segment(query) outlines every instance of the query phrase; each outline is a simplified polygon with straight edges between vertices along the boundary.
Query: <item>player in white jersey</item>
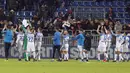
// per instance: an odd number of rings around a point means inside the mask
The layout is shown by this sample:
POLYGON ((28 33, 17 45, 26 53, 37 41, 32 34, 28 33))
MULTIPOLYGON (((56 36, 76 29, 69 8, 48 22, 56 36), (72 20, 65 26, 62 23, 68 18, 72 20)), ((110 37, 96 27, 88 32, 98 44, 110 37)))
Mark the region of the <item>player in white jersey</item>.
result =
POLYGON ((23 52, 23 44, 24 34, 22 30, 23 29, 19 29, 19 32, 16 32, 17 36, 16 44, 18 48, 19 55, 19 59, 17 60, 21 61, 22 56, 23 52))
POLYGON ((123 37, 124 38, 123 47, 122 48, 122 52, 124 60, 125 62, 125 60, 129 61, 129 55, 128 54, 129 50, 128 45, 129 47, 129 38, 125 33, 123 37))
POLYGON ((100 25, 99 24, 97 31, 97 32, 100 36, 99 45, 98 46, 98 50, 97 48, 98 53, 97 55, 98 61, 100 61, 100 57, 101 51, 104 55, 104 60, 102 61, 106 61, 108 57, 107 53, 106 52, 106 35, 104 30, 103 32, 104 28, 104 27, 100 25), (99 30, 101 26, 101 32, 100 34, 99 30))
POLYGON ((123 42, 124 42, 123 36, 124 35, 120 33, 122 32, 118 31, 117 31, 115 35, 111 29, 112 34, 115 36, 116 36, 116 44, 114 57, 114 61, 112 62, 116 62, 117 60, 117 56, 119 56, 119 61, 124 60, 122 56, 121 50, 123 42))
POLYGON ((108 54, 110 50, 111 45, 112 35, 109 30, 104 29, 106 30, 106 51, 107 49, 106 53, 108 54))
POLYGON ((27 62, 29 59, 28 55, 32 56, 30 55, 33 54, 33 61, 35 61, 35 49, 34 38, 35 40, 34 35, 34 29, 29 29, 27 33, 27 51, 26 56, 27 54, 27 62))
POLYGON ((43 35, 40 28, 38 28, 36 35, 35 45, 36 49, 36 58, 39 62, 40 60, 40 52, 42 43, 43 35))
POLYGON ((68 61, 69 57, 68 51, 69 47, 69 35, 67 30, 65 30, 63 36, 63 44, 61 48, 61 51, 64 56, 64 61, 68 61))

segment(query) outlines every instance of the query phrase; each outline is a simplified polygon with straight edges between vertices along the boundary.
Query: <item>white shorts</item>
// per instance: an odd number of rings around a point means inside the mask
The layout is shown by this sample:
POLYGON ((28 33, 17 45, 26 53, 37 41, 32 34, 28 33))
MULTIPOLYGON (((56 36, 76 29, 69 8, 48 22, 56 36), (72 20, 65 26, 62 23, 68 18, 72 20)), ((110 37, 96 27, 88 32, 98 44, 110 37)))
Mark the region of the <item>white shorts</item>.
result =
POLYGON ((84 51, 83 50, 83 46, 78 45, 77 47, 80 52, 84 51))
POLYGON ((122 52, 129 52, 129 50, 128 45, 123 45, 122 50, 122 52))
POLYGON ((35 51, 35 47, 34 43, 27 43, 27 52, 34 52, 35 51))
POLYGON ((99 42, 98 48, 97 51, 104 52, 106 52, 106 43, 104 42, 99 42))
POLYGON ((120 44, 116 44, 115 52, 116 51, 120 51, 121 52, 122 51, 122 47, 124 47, 120 44))
POLYGON ((61 48, 60 50, 68 51, 69 47, 69 44, 64 44, 61 48))
POLYGON ((35 46, 36 50, 40 50, 42 45, 42 42, 35 42, 35 46))

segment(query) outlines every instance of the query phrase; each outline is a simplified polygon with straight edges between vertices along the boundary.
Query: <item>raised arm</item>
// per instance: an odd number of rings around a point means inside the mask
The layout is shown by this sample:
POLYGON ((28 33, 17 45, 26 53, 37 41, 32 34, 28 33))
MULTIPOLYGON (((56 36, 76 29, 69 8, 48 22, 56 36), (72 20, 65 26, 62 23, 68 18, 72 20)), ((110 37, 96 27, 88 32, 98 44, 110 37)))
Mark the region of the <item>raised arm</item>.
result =
POLYGON ((97 32, 99 35, 100 33, 99 28, 100 30, 101 25, 98 25, 97 32))

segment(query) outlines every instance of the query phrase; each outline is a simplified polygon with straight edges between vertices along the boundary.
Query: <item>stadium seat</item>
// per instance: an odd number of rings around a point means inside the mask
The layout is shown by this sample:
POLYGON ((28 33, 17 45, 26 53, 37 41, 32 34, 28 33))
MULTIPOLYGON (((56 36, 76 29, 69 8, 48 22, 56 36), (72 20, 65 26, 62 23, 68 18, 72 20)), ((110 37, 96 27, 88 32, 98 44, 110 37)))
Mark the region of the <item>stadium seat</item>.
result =
POLYGON ((125 18, 130 18, 130 15, 129 14, 125 14, 125 18))
POLYGON ((5 9, 4 7, 6 7, 4 5, 0 5, 0 8, 5 9))
POLYGON ((91 2, 92 6, 96 6, 94 7, 99 6, 98 3, 99 2, 91 2))
POLYGON ((120 12, 125 12, 124 8, 117 8, 117 11, 120 12))
POLYGON ((84 5, 87 6, 92 6, 91 3, 92 2, 84 2, 84 5))
POLYGON ((112 7, 118 7, 118 5, 116 1, 113 1, 112 3, 112 7))
POLYGON ((105 2, 105 3, 107 7, 111 7, 112 5, 112 3, 110 2, 105 2))
POLYGON ((97 11, 102 12, 106 11, 105 10, 104 8, 97 8, 97 11))
POLYGON ((84 3, 85 2, 78 2, 78 5, 81 6, 85 6, 84 3))
POLYGON ((113 11, 116 12, 117 12, 117 8, 113 8, 113 11))
POLYGON ((91 10, 91 8, 85 8, 84 7, 85 11, 90 12, 91 10))
POLYGON ((120 7, 124 7, 125 6, 125 2, 121 1, 117 3, 120 7))
POLYGON ((105 6, 104 1, 103 3, 102 1, 98 3, 99 6, 104 7, 105 6))
POLYGON ((73 2, 72 5, 74 6, 78 6, 78 2, 73 2))
POLYGON ((30 17, 30 11, 26 11, 25 14, 27 17, 30 17))

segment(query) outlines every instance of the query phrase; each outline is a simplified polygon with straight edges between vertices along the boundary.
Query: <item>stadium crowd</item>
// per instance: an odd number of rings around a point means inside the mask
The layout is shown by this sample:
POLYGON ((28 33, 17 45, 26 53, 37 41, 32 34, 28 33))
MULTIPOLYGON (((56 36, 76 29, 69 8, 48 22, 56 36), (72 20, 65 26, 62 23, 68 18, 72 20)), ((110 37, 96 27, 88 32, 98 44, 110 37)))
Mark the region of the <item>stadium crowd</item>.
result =
MULTIPOLYGON (((118 20, 113 19, 115 18, 114 11, 112 11, 112 8, 109 8, 109 10, 107 14, 105 19, 82 19, 78 17, 76 18, 74 18, 73 10, 70 6, 69 8, 69 4, 71 4, 71 1, 67 0, 63 1, 62 0, 60 1, 56 0, 55 2, 49 3, 47 3, 51 1, 47 1, 39 0, 38 2, 37 0, 38 7, 35 7, 40 9, 36 10, 35 15, 30 19, 26 19, 29 20, 32 26, 37 30, 38 27, 42 27, 43 29, 42 31, 44 36, 51 35, 55 32, 54 31, 53 29, 57 27, 61 29, 65 29, 70 30, 72 34, 75 34, 75 30, 76 31, 82 28, 84 30, 89 30, 94 31, 97 29, 98 25, 101 25, 101 21, 102 22, 106 23, 104 25, 108 30, 110 25, 111 26, 113 30, 125 30, 129 31, 130 29, 130 24, 123 24, 118 20), (52 4, 54 5, 51 5, 52 4)), ((5 11, 1 8, 0 9, 0 32, 4 26, 5 25, 11 24, 15 27, 17 25, 22 24, 22 19, 16 17, 16 12, 18 9, 22 10, 22 8, 25 10, 31 9, 26 6, 29 3, 33 3, 31 2, 26 3, 23 4, 24 7, 18 7, 20 8, 12 10, 13 8, 5 15, 5 11)), ((22 3, 17 5, 23 6, 21 4, 24 2, 17 2, 20 3, 22 3)), ((0 35, 1 38, 3 36, 1 35, 0 35)), ((94 32, 94 33, 95 34, 97 32, 94 32)), ((35 0, 34 3, 36 2, 35 0)), ((34 5, 36 5, 35 3, 34 5)))

